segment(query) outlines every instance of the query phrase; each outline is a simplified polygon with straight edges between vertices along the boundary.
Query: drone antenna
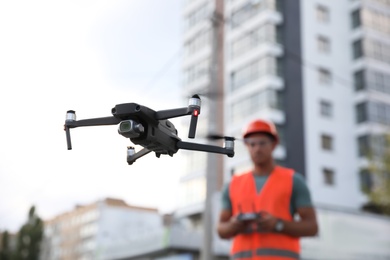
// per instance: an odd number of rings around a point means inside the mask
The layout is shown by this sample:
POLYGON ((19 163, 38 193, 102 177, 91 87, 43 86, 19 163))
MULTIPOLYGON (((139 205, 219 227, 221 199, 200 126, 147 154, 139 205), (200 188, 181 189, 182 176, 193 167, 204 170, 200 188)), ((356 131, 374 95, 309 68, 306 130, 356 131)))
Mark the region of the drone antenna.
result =
POLYGON ((189 101, 189 106, 191 110, 192 108, 192 114, 191 118, 189 131, 188 138, 195 138, 195 136, 197 124, 198 117, 200 113, 201 100, 199 96, 195 94, 192 97, 189 101))

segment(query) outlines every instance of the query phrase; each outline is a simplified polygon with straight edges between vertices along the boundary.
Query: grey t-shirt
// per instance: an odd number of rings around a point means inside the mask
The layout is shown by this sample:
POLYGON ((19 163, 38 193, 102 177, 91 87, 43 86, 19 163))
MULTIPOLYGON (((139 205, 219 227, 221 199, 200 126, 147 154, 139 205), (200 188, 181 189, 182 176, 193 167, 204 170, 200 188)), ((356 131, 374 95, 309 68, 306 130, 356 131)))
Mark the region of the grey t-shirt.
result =
MULTIPOLYGON (((310 193, 305 181, 304 177, 299 173, 295 172, 293 176, 293 187, 291 199, 290 204, 290 211, 292 216, 294 216, 298 208, 305 207, 313 207, 312 203, 310 193)), ((230 182, 224 186, 222 194, 222 210, 232 210, 232 206, 229 192, 229 188, 230 182)), ((258 193, 259 193, 267 180, 268 176, 258 176, 254 175, 256 184, 256 189, 258 193)))

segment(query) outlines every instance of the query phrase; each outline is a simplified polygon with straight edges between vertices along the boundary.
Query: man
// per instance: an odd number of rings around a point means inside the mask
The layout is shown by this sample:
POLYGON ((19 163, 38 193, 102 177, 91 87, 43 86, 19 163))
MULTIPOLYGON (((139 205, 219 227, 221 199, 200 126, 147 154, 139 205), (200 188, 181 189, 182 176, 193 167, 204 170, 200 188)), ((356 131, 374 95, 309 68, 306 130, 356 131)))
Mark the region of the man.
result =
POLYGON ((303 177, 293 170, 276 165, 271 154, 280 140, 275 127, 270 121, 256 120, 250 123, 244 131, 243 138, 253 163, 253 169, 240 175, 235 175, 225 189, 222 196, 222 209, 218 226, 218 233, 221 238, 228 239, 233 238, 231 253, 233 259, 261 259, 284 260, 299 259, 300 249, 299 238, 305 236, 313 236, 317 234, 318 230, 315 211, 311 202, 310 194, 303 177), (295 219, 297 214, 300 220, 295 219))

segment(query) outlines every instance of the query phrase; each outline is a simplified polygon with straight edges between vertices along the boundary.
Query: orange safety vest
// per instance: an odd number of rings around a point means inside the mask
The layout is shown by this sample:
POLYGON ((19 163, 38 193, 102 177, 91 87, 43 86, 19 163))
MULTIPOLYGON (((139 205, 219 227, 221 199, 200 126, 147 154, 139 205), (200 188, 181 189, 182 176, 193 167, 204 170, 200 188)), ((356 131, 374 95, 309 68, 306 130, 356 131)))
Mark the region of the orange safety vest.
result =
MULTIPOLYGON (((232 214, 266 211, 276 217, 288 221, 293 221, 293 217, 290 212, 290 203, 292 192, 294 170, 278 166, 276 166, 270 175, 259 193, 257 193, 255 180, 252 171, 233 177, 229 189, 230 197, 232 204, 232 214)), ((286 260, 299 259, 300 247, 298 238, 275 232, 270 233, 261 233, 261 231, 251 229, 234 236, 231 253, 233 259, 239 259, 246 260, 250 259, 263 260, 267 259, 278 260, 286 260)))

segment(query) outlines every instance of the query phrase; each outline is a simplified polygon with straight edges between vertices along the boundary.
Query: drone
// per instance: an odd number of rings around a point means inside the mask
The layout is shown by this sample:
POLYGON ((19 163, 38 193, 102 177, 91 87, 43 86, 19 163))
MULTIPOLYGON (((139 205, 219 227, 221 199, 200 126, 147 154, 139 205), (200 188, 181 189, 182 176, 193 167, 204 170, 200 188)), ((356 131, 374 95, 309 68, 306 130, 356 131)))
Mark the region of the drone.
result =
POLYGON ((115 125, 119 124, 118 133, 123 136, 130 139, 133 144, 142 146, 144 148, 136 153, 134 146, 127 146, 127 162, 130 166, 138 159, 153 151, 158 159, 162 155, 168 155, 172 157, 179 149, 224 154, 230 157, 234 157, 234 137, 222 136, 224 143, 223 147, 212 145, 189 142, 182 141, 178 136, 178 131, 172 123, 167 119, 191 115, 188 138, 195 138, 197 123, 201 105, 201 98, 197 95, 193 95, 189 100, 189 106, 185 107, 167 110, 155 111, 145 106, 134 103, 117 104, 111 110, 112 116, 79 120, 76 120, 76 114, 74 110, 67 111, 64 129, 66 133, 67 146, 68 150, 72 149, 70 133, 71 128, 90 126, 111 125, 115 125))

